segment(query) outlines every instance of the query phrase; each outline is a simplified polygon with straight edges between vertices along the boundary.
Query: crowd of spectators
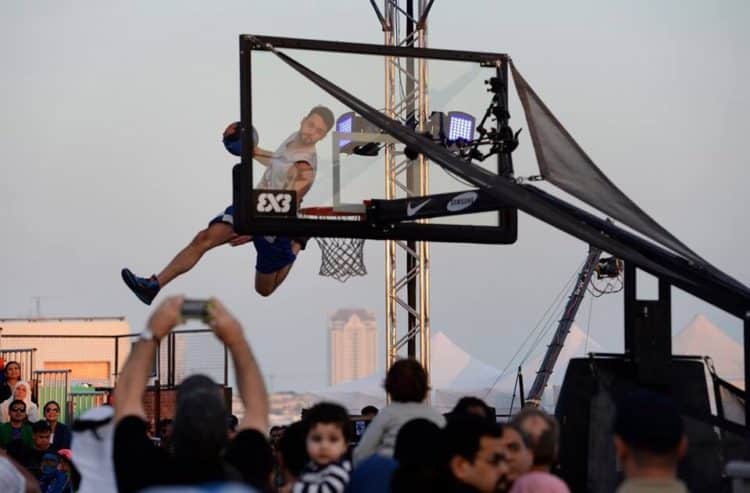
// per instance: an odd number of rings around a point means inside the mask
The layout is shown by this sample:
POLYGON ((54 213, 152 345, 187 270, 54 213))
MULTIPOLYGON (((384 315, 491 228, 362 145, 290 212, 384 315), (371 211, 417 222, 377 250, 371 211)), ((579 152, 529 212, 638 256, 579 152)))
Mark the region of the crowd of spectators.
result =
POLYGON ((0 467, 0 491, 40 491, 44 493, 73 493, 80 481, 80 477, 73 463, 71 447, 72 438, 70 430, 59 418, 61 408, 58 402, 53 400, 46 402, 42 408, 45 412, 40 416, 38 407, 32 396, 31 384, 21 379, 21 367, 17 361, 9 361, 3 366, 0 388, 0 467))
MULTIPOLYGON (((15 362, 6 364, 3 408, 8 414, 0 428, 0 491, 83 492, 192 491, 283 493, 473 492, 490 493, 570 493, 567 485, 556 473, 560 429, 554 417, 537 408, 525 408, 505 423, 497 422, 494 410, 477 397, 462 397, 451 412, 442 415, 425 403, 430 390, 425 370, 415 359, 396 360, 387 373, 384 385, 391 402, 382 409, 367 406, 354 421, 343 406, 324 401, 306 410, 298 422, 269 428, 269 402, 264 380, 240 322, 217 300, 210 301, 207 323, 230 353, 236 373, 237 391, 246 411, 240 419, 229 413, 221 387, 205 375, 190 375, 177 388, 175 415, 150 426, 142 401, 159 342, 181 321, 182 297, 166 299, 148 320, 148 329, 133 347, 119 375, 113 398, 114 406, 92 409, 75 422, 72 429, 58 419, 61 409, 57 401, 46 402, 34 420, 29 413, 36 406, 15 362)), ((621 402, 612 429, 614 446, 625 478, 617 493, 688 491, 677 478, 677 465, 687 449, 681 418, 675 405, 664 395, 642 391, 621 402)))

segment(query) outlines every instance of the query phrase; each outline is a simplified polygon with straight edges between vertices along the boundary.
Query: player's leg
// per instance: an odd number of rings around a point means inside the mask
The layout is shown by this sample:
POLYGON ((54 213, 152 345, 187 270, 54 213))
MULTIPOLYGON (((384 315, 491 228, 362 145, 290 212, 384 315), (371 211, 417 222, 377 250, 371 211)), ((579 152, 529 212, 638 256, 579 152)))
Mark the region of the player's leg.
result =
POLYGON ((236 234, 231 225, 223 222, 215 222, 197 234, 187 246, 178 253, 156 277, 160 287, 164 287, 175 278, 191 269, 207 251, 225 243, 232 239, 236 234))
POLYGON ((258 259, 256 264, 255 283, 255 288, 256 292, 263 296, 269 296, 281 285, 288 275, 292 267, 297 255, 303 246, 297 241, 292 241, 282 237, 276 238, 274 242, 270 242, 265 238, 261 237, 254 241, 258 255, 258 259))
POLYGON ((225 212, 212 220, 207 228, 199 232, 186 247, 181 250, 158 275, 153 275, 149 278, 136 276, 127 267, 121 271, 123 281, 140 300, 149 305, 161 289, 175 278, 191 269, 199 260, 205 252, 217 246, 225 243, 237 237, 231 224, 233 219, 231 205, 225 212))

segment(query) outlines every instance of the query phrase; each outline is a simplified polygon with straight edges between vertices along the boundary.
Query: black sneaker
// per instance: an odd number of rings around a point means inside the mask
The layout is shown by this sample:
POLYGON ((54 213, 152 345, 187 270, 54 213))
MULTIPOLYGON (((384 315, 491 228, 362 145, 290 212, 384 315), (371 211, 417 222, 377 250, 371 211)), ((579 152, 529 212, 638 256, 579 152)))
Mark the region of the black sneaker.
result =
POLYGON ((122 279, 134 294, 143 302, 149 306, 158 293, 160 289, 159 283, 155 276, 148 278, 139 277, 135 275, 128 269, 124 268, 121 272, 122 279))

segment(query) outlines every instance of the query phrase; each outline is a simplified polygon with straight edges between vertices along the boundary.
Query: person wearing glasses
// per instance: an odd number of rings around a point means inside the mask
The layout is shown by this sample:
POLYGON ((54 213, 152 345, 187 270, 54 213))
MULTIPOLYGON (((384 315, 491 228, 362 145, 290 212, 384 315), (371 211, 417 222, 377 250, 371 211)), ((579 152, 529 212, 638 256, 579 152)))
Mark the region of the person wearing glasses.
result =
POLYGON ((1 421, 9 421, 9 407, 14 400, 22 400, 25 404, 26 417, 30 423, 33 423, 39 421, 39 409, 31 400, 32 396, 31 387, 26 381, 18 381, 14 387, 13 396, 9 398, 0 404, 0 413, 2 416, 1 421))
POLYGON ((508 463, 503 448, 501 440, 505 427, 477 416, 469 416, 449 422, 442 432, 444 445, 443 467, 448 473, 449 477, 445 484, 436 485, 440 491, 487 493, 501 491, 505 476, 508 472, 508 463))
POLYGON ((27 447, 33 447, 33 436, 31 426, 27 423, 26 404, 23 400, 15 399, 10 404, 8 408, 9 414, 9 421, 0 425, 0 447, 7 448, 9 444, 15 440, 21 440, 27 447))
POLYGON ((70 428, 65 424, 59 420, 61 409, 59 404, 57 401, 51 400, 46 403, 43 408, 44 418, 50 426, 51 430, 51 438, 52 448, 56 450, 70 449, 72 436, 70 428))

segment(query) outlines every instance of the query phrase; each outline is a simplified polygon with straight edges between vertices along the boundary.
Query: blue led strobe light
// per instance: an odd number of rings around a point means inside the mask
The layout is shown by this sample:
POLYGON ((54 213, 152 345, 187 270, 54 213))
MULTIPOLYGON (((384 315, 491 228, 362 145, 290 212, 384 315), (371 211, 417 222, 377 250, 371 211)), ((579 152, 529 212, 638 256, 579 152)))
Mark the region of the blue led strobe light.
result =
MULTIPOLYGON (((336 131, 340 133, 352 133, 352 129, 354 117, 354 112, 349 112, 340 116, 336 123, 336 131)), ((343 139, 339 141, 339 147, 340 149, 344 147, 352 141, 347 139, 343 139)))
POLYGON ((475 120, 473 116, 462 112, 449 112, 448 137, 448 141, 454 141, 461 140, 470 141, 473 139, 475 120))

